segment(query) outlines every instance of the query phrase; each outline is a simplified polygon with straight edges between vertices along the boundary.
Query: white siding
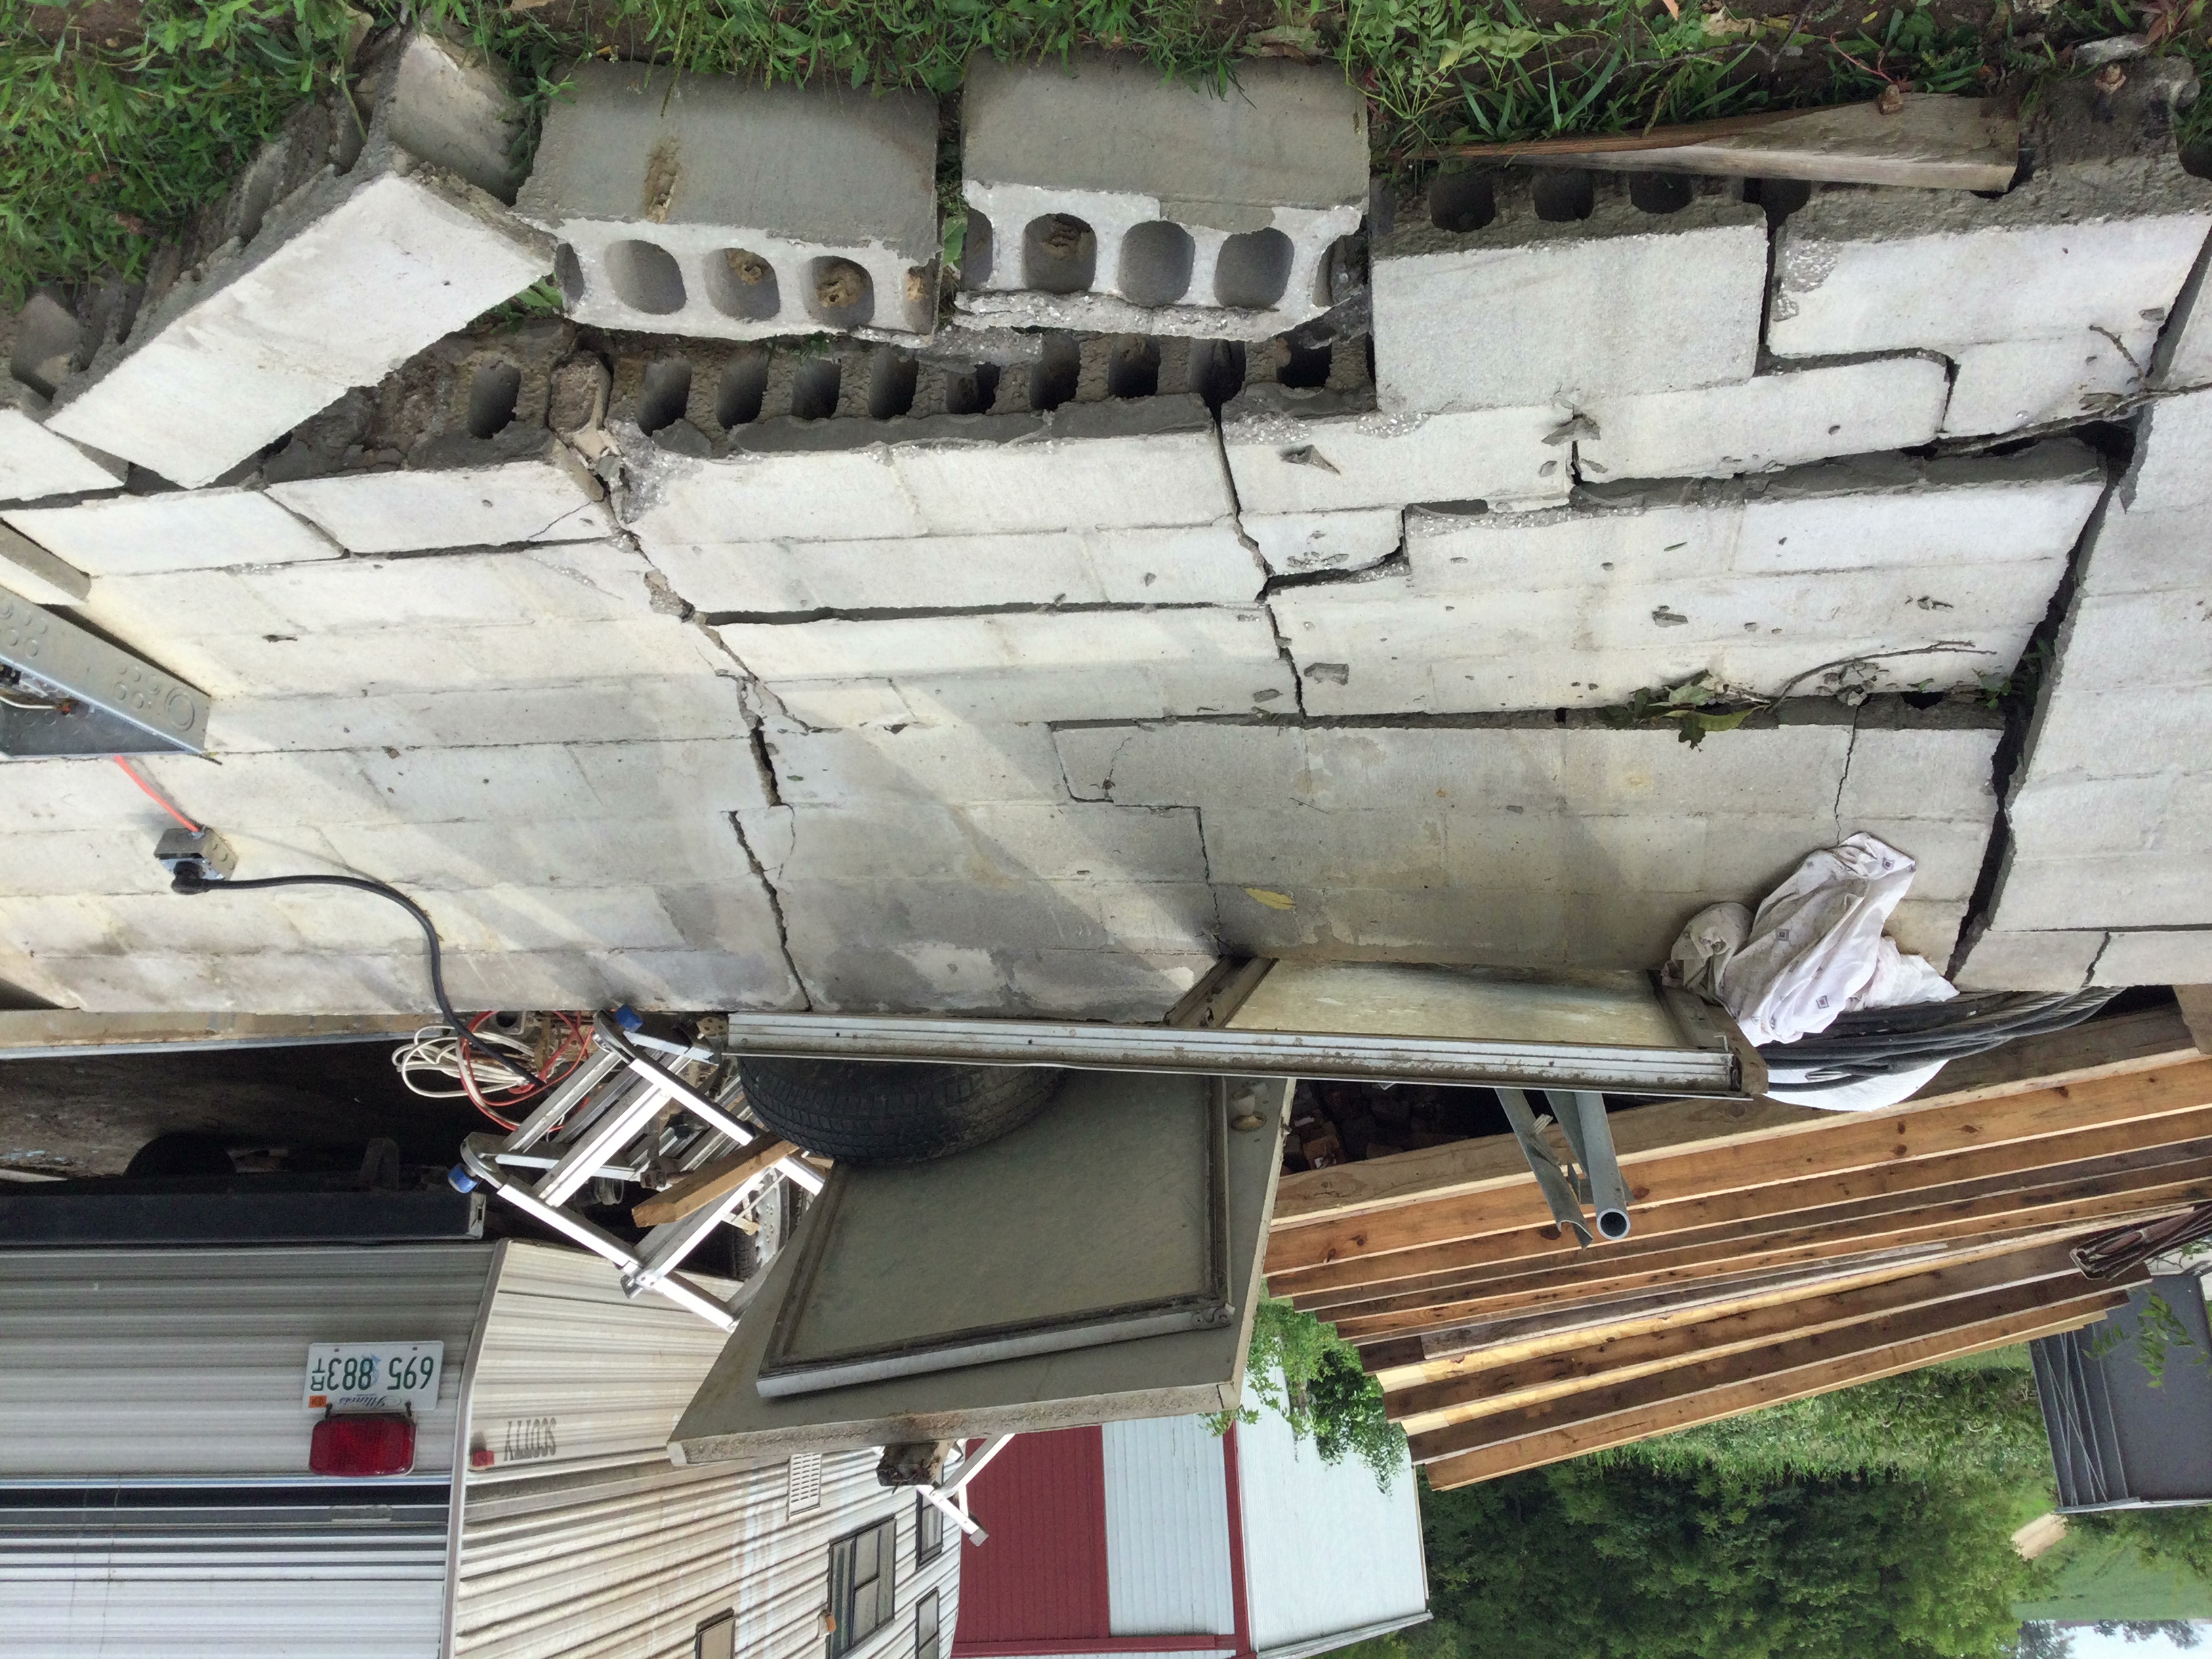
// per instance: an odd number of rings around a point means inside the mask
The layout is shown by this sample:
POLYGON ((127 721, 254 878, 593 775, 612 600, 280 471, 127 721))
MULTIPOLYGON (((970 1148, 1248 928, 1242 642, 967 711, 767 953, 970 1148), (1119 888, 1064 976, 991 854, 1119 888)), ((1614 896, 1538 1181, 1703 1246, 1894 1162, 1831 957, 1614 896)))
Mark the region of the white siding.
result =
POLYGON ((1109 1422, 1103 1430, 1110 1633, 1115 1637, 1234 1632, 1234 1608, 1231 1574, 1224 1443, 1200 1417, 1109 1422))
POLYGON ((450 1473, 463 1364, 493 1254, 490 1244, 458 1243, 379 1247, 0 1252, 0 1480, 115 1478, 144 1481, 204 1476, 307 1479, 313 1413, 303 1403, 307 1349, 314 1341, 437 1340, 446 1344, 438 1403, 417 1430, 416 1476, 437 1477, 450 1473))
POLYGON ((820 1617, 827 1604, 829 1548, 832 1540, 891 1515, 898 1520, 895 1618, 855 1652, 854 1659, 887 1659, 911 1650, 915 1601, 933 1589, 939 1593, 941 1628, 949 1634, 957 1616, 957 1534, 928 1567, 917 1569, 914 1493, 877 1486, 872 1452, 826 1456, 820 1507, 795 1517, 786 1514, 787 1465, 781 1462, 749 1470, 675 1468, 661 1461, 594 1474, 470 1484, 457 1604, 455 1659, 687 1659, 697 1625, 729 1610, 738 1613, 736 1651, 748 1659, 818 1659, 824 1644, 820 1617))
POLYGON ((1322 1652, 1381 1627, 1415 1621, 1425 1614, 1427 1589, 1415 1483, 1410 1469, 1401 1466, 1388 1493, 1380 1489, 1365 1465, 1352 1456, 1332 1467, 1323 1463, 1310 1443, 1298 1443, 1279 1415, 1262 1407, 1259 1422, 1237 1430, 1248 1607, 1251 1642, 1258 1655, 1322 1652))

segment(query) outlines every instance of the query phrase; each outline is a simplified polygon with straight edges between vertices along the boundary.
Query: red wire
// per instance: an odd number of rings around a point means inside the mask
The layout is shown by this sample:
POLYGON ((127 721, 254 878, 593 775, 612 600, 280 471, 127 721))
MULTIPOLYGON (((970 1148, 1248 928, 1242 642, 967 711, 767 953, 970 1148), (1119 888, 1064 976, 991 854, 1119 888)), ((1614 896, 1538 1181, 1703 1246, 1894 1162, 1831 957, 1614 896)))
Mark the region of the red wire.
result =
POLYGON ((158 805, 174 820, 188 830, 196 834, 203 832, 204 826, 188 818, 159 793, 120 755, 110 757, 142 792, 158 805))
MULTIPOLYGON (((589 1036, 577 1015, 557 1011, 550 1017, 563 1022, 568 1029, 547 1060, 544 1073, 531 1073, 532 1081, 498 1085, 489 1091, 503 1107, 522 1104, 542 1094, 580 1064, 589 1049, 589 1036), (576 1052, 565 1066, 560 1063, 573 1046, 576 1052)), ((491 1103, 478 1088, 465 1045, 457 1045, 456 1063, 464 1091, 483 1116, 510 1133, 519 1127, 519 1120, 511 1121, 493 1109, 491 1103)), ((469 1030, 477 1033, 492 1015, 489 1011, 469 1020, 469 1030)))

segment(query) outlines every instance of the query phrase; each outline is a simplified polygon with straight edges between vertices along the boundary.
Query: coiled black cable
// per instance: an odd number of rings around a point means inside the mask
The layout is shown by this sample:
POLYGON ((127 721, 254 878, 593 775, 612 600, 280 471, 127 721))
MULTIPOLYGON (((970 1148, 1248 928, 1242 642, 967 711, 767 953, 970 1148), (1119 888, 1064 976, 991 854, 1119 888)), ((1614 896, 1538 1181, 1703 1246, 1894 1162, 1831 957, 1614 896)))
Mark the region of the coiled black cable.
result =
POLYGON ((1842 1014, 1825 1030, 1793 1043, 1763 1045, 1758 1051, 1769 1066, 1807 1075, 1788 1085, 1792 1090, 1838 1087, 1993 1049, 2019 1038, 2047 1034, 2080 1024, 2101 1011, 2118 994, 2118 988, 2100 988, 2069 994, 2002 993, 1970 995, 1946 1001, 1842 1014))

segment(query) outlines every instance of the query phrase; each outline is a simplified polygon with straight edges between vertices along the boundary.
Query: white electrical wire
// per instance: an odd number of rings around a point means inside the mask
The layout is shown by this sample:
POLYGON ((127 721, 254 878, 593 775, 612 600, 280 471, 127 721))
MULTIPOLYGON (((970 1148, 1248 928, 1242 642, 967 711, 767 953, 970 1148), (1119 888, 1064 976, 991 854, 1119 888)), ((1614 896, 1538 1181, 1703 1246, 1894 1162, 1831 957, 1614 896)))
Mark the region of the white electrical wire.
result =
MULTIPOLYGON (((417 1096, 434 1099, 466 1098, 468 1091, 460 1085, 459 1045, 453 1029, 442 1023, 420 1028, 409 1042, 395 1048, 391 1058, 404 1086, 417 1096), (452 1087, 439 1087, 418 1078, 451 1079, 452 1087)), ((480 1094, 514 1088, 516 1079, 512 1071, 474 1054, 470 1059, 473 1079, 480 1094)), ((473 1041, 511 1053, 528 1068, 534 1063, 535 1048, 532 1042, 493 1029, 475 1031, 473 1041)))

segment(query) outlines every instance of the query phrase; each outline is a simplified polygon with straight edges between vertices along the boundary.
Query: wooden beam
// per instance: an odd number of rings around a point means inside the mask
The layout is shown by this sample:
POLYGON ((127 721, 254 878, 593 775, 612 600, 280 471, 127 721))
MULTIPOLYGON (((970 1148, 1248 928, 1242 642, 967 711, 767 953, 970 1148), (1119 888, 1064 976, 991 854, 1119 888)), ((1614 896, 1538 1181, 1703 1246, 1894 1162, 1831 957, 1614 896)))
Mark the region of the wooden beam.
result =
POLYGON ((1413 1460, 1419 1464, 1678 1400, 1687 1400, 1762 1377, 1826 1366, 1836 1361, 1871 1354, 1908 1342, 1953 1333, 1980 1322, 2043 1310, 2108 1289, 2073 1274, 1990 1291, 1966 1295, 1821 1333, 1792 1337, 1748 1350, 1536 1403, 1409 1437, 1413 1460))
MULTIPOLYGON (((1474 1318, 1573 1304, 1595 1293, 1671 1285, 1692 1290, 1710 1274, 1712 1260, 1729 1260, 1718 1249, 1711 1247, 1692 1254, 1711 1259, 1642 1264, 1636 1271, 1597 1282, 1552 1273, 1479 1288, 1462 1296, 1434 1300, 1409 1297, 1324 1316, 1348 1341, 1361 1342, 1376 1337, 1463 1323, 1474 1318)), ((2092 1225, 2115 1226, 2155 1219, 2212 1199, 2212 1181, 2203 1180, 2146 1192, 2126 1192, 2038 1210, 2006 1226, 1978 1217, 1929 1225, 1873 1242, 1879 1249, 1905 1239, 1934 1243, 1943 1237, 1976 1237, 1992 1242, 2043 1231, 2080 1231, 2092 1225)), ((1763 1250, 1734 1261, 1741 1267, 1775 1267, 1810 1261, 1843 1260, 1853 1252, 1833 1242, 1814 1242, 1763 1250)))
MULTIPOLYGON (((1638 1206, 1665 1204, 1853 1170, 2194 1109, 2212 1104, 2212 1060, 2199 1059, 2144 1072, 1954 1104, 1859 1115, 1823 1114, 1821 1125, 1675 1152, 1622 1165, 1638 1206)), ((1413 1203, 1339 1222, 1271 1232, 1267 1267, 1269 1277, 1323 1267, 1335 1261, 1438 1244, 1524 1225, 1543 1216, 1532 1178, 1516 1188, 1413 1203)))
POLYGON ((14 1056, 285 1046, 407 1037, 422 1025, 418 1014, 307 1015, 228 1013, 125 1013, 43 1010, 0 1010, 0 1050, 14 1056))
MULTIPOLYGON (((1764 1231, 1857 1215, 1872 1216, 1910 1206, 2171 1162, 2191 1146, 2212 1153, 2212 1105, 2191 1111, 1980 1149, 1650 1207, 1639 1212, 1637 1230, 1629 1239, 1591 1244, 1584 1260, 1626 1255, 1672 1240, 1688 1242, 1728 1226, 1764 1231)), ((1577 1257, 1577 1242, 1553 1224, 1532 1224, 1517 1229, 1419 1249, 1343 1260, 1302 1273, 1270 1272, 1273 1293, 1306 1296, 1539 1259, 1577 1257)))
MULTIPOLYGON (((1990 1053, 1950 1062, 1923 1093, 1893 1113, 1993 1098, 2184 1062, 2196 1057, 2190 1032, 2174 1009, 2100 1018, 2049 1036, 2021 1039, 1990 1053)), ((1322 1224, 1419 1200, 1447 1199, 1519 1186, 1529 1188, 1528 1203, 1541 1210, 1524 1161, 1512 1137, 1493 1135, 1281 1177, 1272 1225, 1281 1230, 1322 1224)), ((1832 1125, 1834 1114, 1777 1103, 1679 1100, 1615 1112, 1610 1121, 1617 1154, 1626 1165, 1713 1141, 1746 1141, 1832 1125)))
POLYGON ((2125 1290, 2100 1291, 2074 1302, 1992 1321, 1846 1359, 1814 1370, 1771 1376, 1687 1400, 1674 1401, 1594 1424, 1579 1425, 1432 1462, 1423 1472, 1431 1489, 1441 1491, 1504 1475, 1832 1391, 1959 1358, 2082 1328, 2126 1302, 2125 1290))
POLYGON ((1624 170, 1663 170, 1730 177, 1760 177, 1923 188, 2001 191, 2010 186, 2020 161, 2018 107, 2008 100, 1943 94, 1904 94, 1902 102, 1885 110, 1878 100, 1797 112, 1771 112, 1625 134, 1571 137, 1507 143, 1444 146, 1438 154, 1484 160, 1547 159, 1624 170))
POLYGON ((1607 1334, 1575 1349, 1484 1364, 1486 1355, 1470 1355, 1460 1375, 1385 1394, 1387 1411, 1413 1433, 1679 1367, 1962 1297, 1994 1292, 2050 1279, 2081 1279, 2068 1254, 2069 1240, 2008 1250, 1847 1288, 1809 1286, 1763 1306, 1692 1316, 1671 1327, 1642 1334, 1607 1334))
POLYGON ((744 1148, 707 1165, 665 1189, 633 1206, 632 1220, 638 1226, 653 1226, 679 1220, 717 1201, 783 1159, 791 1157, 799 1150, 788 1141, 777 1140, 744 1148))

